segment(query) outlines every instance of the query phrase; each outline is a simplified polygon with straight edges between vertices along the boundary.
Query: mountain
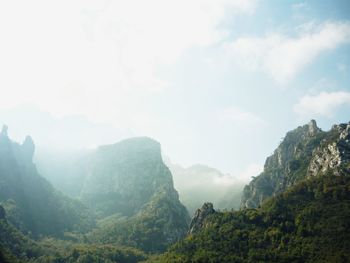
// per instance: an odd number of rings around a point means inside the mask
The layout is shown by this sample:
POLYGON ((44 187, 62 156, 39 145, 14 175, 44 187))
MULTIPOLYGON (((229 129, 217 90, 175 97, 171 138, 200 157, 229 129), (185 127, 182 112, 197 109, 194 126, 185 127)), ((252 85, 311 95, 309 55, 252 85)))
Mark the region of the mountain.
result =
POLYGON ((214 204, 217 209, 238 209, 240 205, 241 196, 244 186, 244 182, 237 179, 232 176, 223 174, 223 173, 216 169, 200 164, 193 165, 187 168, 184 168, 177 164, 173 164, 169 161, 165 162, 173 175, 175 187, 179 193, 181 202, 185 205, 191 215, 193 215, 196 209, 206 202, 210 202, 214 204))
MULTIPOLYGON (((2 262, 138 262, 147 258, 145 251, 154 253, 165 250, 168 246, 184 237, 188 229, 189 217, 187 210, 180 202, 178 194, 173 186, 171 172, 162 161, 160 144, 149 138, 133 138, 111 145, 100 146, 96 151, 86 152, 84 156, 79 156, 79 187, 74 188, 79 190, 80 201, 70 198, 58 191, 39 174, 33 161, 35 146, 29 135, 21 145, 9 139, 5 125, 0 135, 0 261, 2 262), (97 217, 97 226, 93 223, 97 217)), ((71 164, 65 168, 75 166, 71 164)), ((76 171, 71 171, 74 176, 76 171)))
POLYGON ((300 127, 287 133, 287 134, 281 143, 271 156, 266 159, 263 172, 246 186, 243 193, 241 207, 258 207, 267 198, 284 191, 289 187, 294 185, 301 180, 324 173, 330 169, 336 174, 339 173, 339 169, 344 169, 348 171, 350 167, 345 167, 350 160, 349 133, 349 124, 334 125, 330 131, 325 132, 318 128, 315 121, 313 120, 308 124, 300 127))
POLYGON ((101 219, 99 224, 100 228, 91 234, 91 239, 98 243, 115 242, 119 244, 138 247, 146 251, 160 251, 186 235, 189 221, 189 216, 185 207, 180 203, 178 194, 173 186, 172 175, 169 169, 163 162, 161 155, 161 147, 159 143, 149 138, 139 137, 125 140, 115 144, 102 146, 87 157, 86 175, 81 192, 81 200, 101 219))
POLYGON ((89 215, 86 207, 80 202, 67 197, 53 188, 51 184, 38 173, 36 167, 32 161, 35 148, 33 141, 29 135, 21 145, 10 140, 7 134, 7 126, 3 126, 0 136, 0 204, 5 208, 8 220, 23 232, 27 233, 36 238, 42 235, 47 235, 62 236, 65 231, 86 231, 92 227, 93 221, 89 215))
POLYGON ((219 212, 214 210, 212 204, 204 204, 202 208, 197 211, 191 223, 188 236, 171 247, 161 256, 152 258, 149 262, 348 262, 350 255, 350 175, 350 124, 344 124, 334 125, 330 131, 324 132, 317 127, 316 122, 311 122, 288 133, 273 155, 267 158, 264 171, 258 176, 246 187, 241 210, 232 212, 219 212))

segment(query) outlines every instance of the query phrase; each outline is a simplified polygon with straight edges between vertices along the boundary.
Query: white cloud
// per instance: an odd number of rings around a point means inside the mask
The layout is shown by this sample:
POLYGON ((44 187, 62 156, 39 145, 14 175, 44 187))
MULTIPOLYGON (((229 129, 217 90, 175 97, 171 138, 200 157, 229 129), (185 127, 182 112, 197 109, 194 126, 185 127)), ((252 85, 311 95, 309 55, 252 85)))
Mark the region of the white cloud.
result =
POLYGON ((206 46, 217 42, 225 35, 225 31, 218 29, 218 25, 224 19, 227 8, 237 13, 250 14, 255 8, 255 0, 226 0, 212 1, 208 0, 172 1, 157 0, 141 1, 137 0, 123 1, 82 0, 74 1, 51 1, 43 0, 25 1, 0 1, 0 104, 2 108, 13 107, 23 103, 30 103, 57 115, 72 114, 81 114, 91 119, 129 125, 130 116, 138 115, 140 105, 146 94, 161 91, 167 84, 157 75, 157 70, 160 65, 172 63, 178 59, 184 51, 194 46, 206 46))
POLYGON ((277 82, 281 84, 287 83, 307 65, 311 63, 315 58, 325 51, 335 49, 340 45, 346 43, 350 43, 350 22, 327 22, 316 28, 314 23, 310 23, 303 27, 299 27, 299 31, 296 37, 287 36, 282 34, 274 33, 269 34, 264 37, 243 37, 229 43, 224 43, 224 48, 234 59, 240 65, 250 70, 263 70, 277 82))
POLYGON ((258 164, 253 163, 253 164, 248 165, 237 177, 237 178, 246 183, 248 183, 251 181, 253 176, 258 176, 263 170, 263 166, 258 164))
POLYGON ((225 174, 225 175, 214 177, 212 182, 210 183, 212 184, 227 187, 235 185, 236 185, 240 182, 238 182, 236 177, 234 177, 229 174, 225 174))
POLYGON ((350 92, 340 91, 335 92, 322 92, 317 95, 306 95, 302 97, 299 101, 293 108, 294 112, 303 118, 309 118, 321 116, 326 117, 331 117, 337 109, 341 106, 346 105, 350 105, 350 92))
POLYGON ((233 124, 241 127, 244 126, 260 126, 265 124, 266 123, 262 118, 251 112, 242 110, 239 107, 231 106, 219 112, 218 117, 219 122, 223 124, 233 124))

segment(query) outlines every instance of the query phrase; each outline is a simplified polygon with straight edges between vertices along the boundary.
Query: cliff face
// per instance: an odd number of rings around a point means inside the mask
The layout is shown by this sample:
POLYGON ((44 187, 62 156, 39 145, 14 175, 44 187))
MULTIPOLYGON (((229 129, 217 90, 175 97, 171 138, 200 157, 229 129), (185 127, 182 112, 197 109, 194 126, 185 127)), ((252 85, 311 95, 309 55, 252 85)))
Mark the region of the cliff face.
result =
POLYGON ((241 205, 242 208, 252 208, 257 207, 267 198, 284 191, 291 186, 303 179, 325 173, 331 169, 336 174, 349 169, 350 144, 349 137, 350 124, 342 124, 333 126, 331 130, 327 132, 323 132, 317 126, 313 120, 308 124, 289 132, 279 146, 274 152, 272 156, 268 157, 265 163, 264 170, 259 176, 255 178, 244 188, 241 205))
POLYGON ((113 145, 99 147, 96 152, 89 157, 89 164, 86 171, 86 178, 82 190, 82 199, 97 212, 100 216, 108 216, 115 213, 120 213, 127 216, 133 215, 139 211, 143 205, 147 204, 158 189, 165 188, 169 195, 174 196, 174 199, 178 199, 177 193, 173 187, 172 176, 169 170, 163 163, 161 156, 160 144, 152 139, 146 138, 132 138, 113 145))
POLYGON ((321 141, 320 145, 313 154, 312 158, 308 167, 308 171, 307 176, 314 176, 319 174, 323 174, 330 170, 332 170, 335 174, 339 175, 341 173, 350 173, 350 123, 346 124, 334 125, 330 131, 328 132, 323 141, 321 141))
MULTIPOLYGON (((147 241, 139 242, 139 247, 145 250, 154 251, 162 250, 168 245, 183 237, 187 233, 189 216, 185 207, 180 203, 178 194, 173 185, 171 172, 163 162, 161 155, 161 148, 159 143, 149 138, 141 137, 128 139, 115 144, 100 147, 90 156, 86 172, 86 176, 81 195, 82 199, 101 219, 114 215, 122 216, 127 219, 126 228, 132 228, 134 233, 122 232, 120 221, 113 222, 117 232, 113 235, 112 239, 119 237, 122 242, 129 244, 127 240, 139 230, 138 236, 131 238, 141 240, 141 235, 146 241, 151 237, 150 233, 158 238, 147 241)), ((111 235, 106 231, 102 236, 111 235)))

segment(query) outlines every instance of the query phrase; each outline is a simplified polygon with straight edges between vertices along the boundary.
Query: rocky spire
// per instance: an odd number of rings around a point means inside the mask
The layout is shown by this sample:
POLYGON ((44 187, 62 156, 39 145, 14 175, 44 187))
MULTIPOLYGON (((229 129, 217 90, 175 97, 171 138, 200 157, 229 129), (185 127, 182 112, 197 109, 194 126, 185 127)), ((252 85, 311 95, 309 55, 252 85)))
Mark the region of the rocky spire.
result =
POLYGON ((316 122, 313 118, 308 124, 308 131, 309 135, 311 135, 312 136, 316 134, 320 131, 321 131, 320 128, 319 129, 316 122))
POLYGON ((33 141, 31 137, 32 136, 26 136, 26 137, 22 145, 22 149, 25 155, 25 157, 31 160, 32 160, 35 148, 34 142, 33 141))
POLYGON ((196 232, 201 229, 204 225, 204 222, 207 217, 211 214, 212 214, 216 212, 213 207, 213 204, 211 203, 204 203, 202 207, 196 211, 192 219, 190 224, 190 228, 188 233, 191 234, 196 232))
POLYGON ((7 125, 3 125, 0 135, 8 137, 7 136, 8 126, 7 125))

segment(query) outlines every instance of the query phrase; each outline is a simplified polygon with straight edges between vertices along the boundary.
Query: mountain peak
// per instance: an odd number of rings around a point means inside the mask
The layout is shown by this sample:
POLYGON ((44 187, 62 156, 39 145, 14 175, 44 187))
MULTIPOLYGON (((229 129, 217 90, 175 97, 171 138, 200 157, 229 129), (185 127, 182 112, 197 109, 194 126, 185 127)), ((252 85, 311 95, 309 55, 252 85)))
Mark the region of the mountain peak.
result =
POLYGON ((22 145, 22 148, 27 158, 29 158, 31 161, 34 153, 35 147, 32 137, 28 135, 25 139, 22 145))
POLYGON ((8 130, 8 126, 7 125, 3 125, 2 129, 0 134, 7 137, 8 136, 7 132, 8 130))
POLYGON ((324 174, 328 171, 338 175, 344 172, 350 172, 348 165, 350 158, 350 124, 340 124, 334 125, 330 131, 324 132, 318 127, 315 120, 311 120, 307 125, 301 126, 287 133, 286 137, 270 157, 266 160, 263 173, 250 182, 244 189, 241 207, 257 207, 267 198, 284 191, 289 187, 294 185, 301 180, 315 176, 324 174))
POLYGON ((202 208, 198 209, 195 213, 191 221, 190 225, 189 234, 192 234, 196 232, 201 229, 204 225, 204 222, 206 218, 210 215, 215 213, 216 212, 213 207, 213 204, 208 202, 207 202, 203 204, 202 208))
POLYGON ((320 131, 320 127, 319 129, 316 122, 313 118, 308 124, 308 130, 310 135, 314 135, 320 131))

